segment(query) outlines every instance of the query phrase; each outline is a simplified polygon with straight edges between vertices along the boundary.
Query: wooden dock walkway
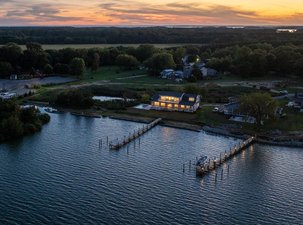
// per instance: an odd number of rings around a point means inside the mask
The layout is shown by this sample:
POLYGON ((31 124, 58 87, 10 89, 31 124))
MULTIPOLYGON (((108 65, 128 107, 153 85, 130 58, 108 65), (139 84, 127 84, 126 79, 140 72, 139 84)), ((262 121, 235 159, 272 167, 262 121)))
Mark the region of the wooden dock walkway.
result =
POLYGON ((143 134, 147 132, 157 125, 162 119, 163 118, 159 118, 157 119, 146 125, 145 125, 137 130, 134 130, 134 132, 129 134, 129 136, 128 137, 124 136, 124 138, 119 140, 119 139, 114 140, 109 142, 109 148, 115 150, 117 150, 121 148, 131 142, 137 138, 138 138, 143 135, 143 134))
POLYGON ((203 176, 209 172, 216 169, 218 167, 222 164, 236 155, 248 147, 256 141, 256 137, 253 136, 232 148, 228 151, 223 152, 225 153, 220 153, 220 155, 218 158, 216 157, 212 159, 209 158, 208 160, 201 165, 196 165, 196 174, 199 176, 203 176))

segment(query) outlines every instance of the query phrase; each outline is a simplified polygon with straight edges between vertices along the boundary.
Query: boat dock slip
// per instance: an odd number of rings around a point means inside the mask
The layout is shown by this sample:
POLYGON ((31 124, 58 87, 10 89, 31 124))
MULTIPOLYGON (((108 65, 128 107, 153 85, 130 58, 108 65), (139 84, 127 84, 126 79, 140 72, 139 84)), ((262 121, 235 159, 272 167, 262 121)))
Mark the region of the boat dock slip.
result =
POLYGON ((138 129, 139 130, 134 130, 134 132, 129 134, 128 137, 124 136, 124 138, 119 140, 119 139, 114 140, 109 142, 109 148, 115 150, 117 150, 121 148, 137 138, 138 138, 148 131, 150 130, 158 124, 162 119, 163 118, 159 118, 146 125, 142 125, 144 126, 138 129))
POLYGON ((239 143, 239 144, 232 148, 228 151, 223 152, 225 153, 220 153, 219 158, 215 157, 212 159, 210 158, 207 160, 202 164, 197 164, 196 167, 196 174, 199 176, 203 176, 209 172, 216 169, 218 167, 222 164, 236 155, 248 147, 256 141, 256 137, 253 136, 244 141, 239 143))

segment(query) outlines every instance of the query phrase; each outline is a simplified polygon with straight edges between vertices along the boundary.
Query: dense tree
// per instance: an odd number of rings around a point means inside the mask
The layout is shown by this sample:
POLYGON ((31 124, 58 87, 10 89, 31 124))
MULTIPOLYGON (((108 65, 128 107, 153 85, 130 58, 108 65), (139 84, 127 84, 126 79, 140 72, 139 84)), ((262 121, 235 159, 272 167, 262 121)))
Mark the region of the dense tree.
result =
POLYGON ((289 72, 294 70, 294 64, 296 60, 297 59, 301 56, 299 52, 298 54, 295 50, 294 46, 290 45, 286 46, 280 46, 272 50, 272 52, 275 56, 276 57, 275 64, 276 70, 281 73, 285 73, 288 74, 289 72))
POLYGON ((257 49, 256 48, 249 56, 249 61, 251 65, 250 68, 250 76, 252 77, 256 77, 265 75, 267 71, 267 57, 266 59, 267 54, 265 50, 257 49))
POLYGON ((10 63, 8 62, 1 62, 0 60, 0 78, 6 78, 10 75, 13 70, 13 69, 10 63))
POLYGON ((159 74, 163 69, 174 68, 175 66, 174 60, 172 55, 168 53, 157 53, 150 58, 144 63, 147 68, 152 75, 159 75, 159 74))
POLYGON ((57 97, 55 103, 58 105, 66 107, 77 108, 90 108, 94 103, 92 99, 92 95, 89 93, 79 90, 73 89, 75 90, 70 90, 65 92, 61 92, 57 97))
POLYGON ((81 58, 73 58, 70 63, 70 71, 72 75, 76 75, 79 76, 83 74, 85 70, 85 63, 83 59, 81 58))
POLYGON ((194 67, 192 71, 192 76, 193 76, 198 80, 202 80, 203 78, 202 73, 200 69, 196 67, 194 67))
POLYGON ((48 62, 48 56, 46 52, 44 52, 41 45, 37 43, 27 43, 26 45, 26 49, 23 53, 22 60, 24 68, 30 69, 32 68, 39 69, 43 69, 44 67, 48 62))
POLYGON ((199 48, 198 48, 194 46, 188 46, 186 49, 186 53, 190 55, 199 55, 200 53, 199 48))
POLYGON ((231 29, 223 27, 179 28, 181 27, 147 27, 128 28, 108 27, 86 27, 82 28, 68 27, 21 27, 0 28, 0 44, 4 44, 12 41, 20 44, 24 44, 35 41, 44 44, 119 44, 168 43, 172 44, 177 43, 188 43, 219 46, 232 45, 242 43, 250 44, 253 43, 270 43, 275 46, 287 43, 302 44, 303 36, 302 30, 298 28, 298 32, 290 34, 286 33, 277 35, 275 27, 252 27, 246 27, 243 29, 231 29))
POLYGON ((268 93, 253 93, 251 94, 245 95, 241 97, 240 102, 240 109, 243 114, 255 117, 258 125, 261 125, 265 118, 273 118, 275 115, 276 109, 278 105, 277 101, 271 97, 268 93))
POLYGON ((27 108, 22 108, 13 100, 0 100, 0 142, 10 139, 17 138, 27 134, 33 133, 41 129, 42 125, 50 121, 50 117, 46 114, 40 114, 40 112, 33 107, 27 108))
POLYGON ((7 43, 7 44, 1 47, 0 50, 0 61, 4 61, 8 62, 14 67, 18 66, 20 62, 20 59, 22 55, 22 51, 21 47, 14 43, 7 43))
POLYGON ((93 71, 95 71, 99 68, 100 64, 100 57, 99 53, 95 52, 93 55, 92 66, 91 66, 93 71))
POLYGON ((116 65, 118 65, 119 67, 128 68, 126 69, 131 69, 135 68, 139 66, 139 62, 134 56, 125 54, 120 54, 122 55, 117 56, 116 61, 116 65))
POLYGON ((136 58, 140 61, 142 62, 153 56, 158 50, 152 45, 140 45, 136 50, 136 58))
POLYGON ((60 63, 56 63, 58 64, 55 64, 54 69, 54 73, 61 74, 65 74, 65 75, 70 73, 70 69, 69 65, 60 63))
POLYGON ((173 52, 173 56, 175 64, 177 64, 177 65, 182 63, 182 59, 185 55, 186 53, 186 49, 182 47, 180 47, 174 50, 176 51, 173 52))
POLYGON ((53 68, 50 64, 46 64, 44 67, 43 72, 46 74, 52 74, 53 72, 53 68))
POLYGON ((231 71, 232 57, 230 56, 225 56, 227 57, 217 58, 211 58, 206 64, 207 67, 213 68, 221 72, 231 71))

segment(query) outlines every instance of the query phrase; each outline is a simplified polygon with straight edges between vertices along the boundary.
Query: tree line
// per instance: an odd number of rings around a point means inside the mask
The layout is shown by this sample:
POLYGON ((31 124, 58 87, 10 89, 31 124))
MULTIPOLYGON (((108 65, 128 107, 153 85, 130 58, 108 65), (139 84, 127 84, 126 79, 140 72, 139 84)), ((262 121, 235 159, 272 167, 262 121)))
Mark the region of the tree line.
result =
POLYGON ((264 42, 269 42, 276 45, 286 43, 302 44, 303 31, 298 26, 298 32, 293 34, 285 33, 276 34, 276 27, 246 27, 243 29, 233 29, 226 27, 203 27, 199 28, 195 27, 191 28, 174 27, 170 28, 166 27, 139 27, 129 28, 107 27, 86 27, 82 28, 70 27, 2 27, 0 30, 0 44, 4 44, 10 42, 14 42, 18 44, 25 44, 29 42, 38 42, 44 44, 132 44, 141 44, 148 43, 152 44, 159 43, 188 43, 212 45, 227 45, 242 44, 264 42))
MULTIPOLYGON (((4 78, 12 74, 20 74, 25 72, 36 73, 37 70, 44 74, 66 74, 80 76, 87 69, 95 72, 99 67, 116 65, 124 69, 135 69, 141 66, 145 67, 151 75, 158 76, 162 69, 172 68, 178 70, 183 70, 182 59, 185 55, 193 56, 187 58, 195 60, 197 56, 209 67, 217 70, 222 74, 232 74, 244 77, 257 77, 269 75, 297 75, 302 76, 303 72, 303 45, 286 44, 275 46, 268 43, 263 43, 234 45, 226 47, 211 47, 200 45, 189 45, 182 47, 176 47, 163 49, 150 45, 141 45, 137 47, 115 47, 101 48, 97 47, 87 49, 67 48, 56 50, 44 50, 40 44, 36 43, 27 43, 25 51, 15 43, 8 43, 0 48, 0 77, 4 78)), ((194 76, 199 71, 194 68, 193 72, 194 76)))
POLYGON ((40 114, 40 112, 33 107, 26 108, 22 108, 17 104, 15 100, 7 100, 9 101, 0 100, 0 142, 20 137, 25 135, 34 133, 42 129, 42 125, 49 122, 50 118, 48 114, 40 114))

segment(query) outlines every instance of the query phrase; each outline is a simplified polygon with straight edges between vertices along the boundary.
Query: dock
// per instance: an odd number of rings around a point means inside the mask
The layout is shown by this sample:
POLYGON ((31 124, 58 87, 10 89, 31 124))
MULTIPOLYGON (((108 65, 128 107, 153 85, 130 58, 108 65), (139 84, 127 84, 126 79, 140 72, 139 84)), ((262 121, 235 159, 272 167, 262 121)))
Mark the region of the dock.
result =
POLYGON ((222 153, 220 153, 219 157, 215 157, 212 159, 209 158, 207 161, 200 165, 196 165, 196 172, 197 176, 203 176, 210 172, 214 170, 222 164, 226 162, 228 160, 232 158, 244 150, 251 145, 256 141, 256 137, 254 136, 251 137, 235 146, 228 151, 226 151, 222 153))
POLYGON ((150 130, 157 125, 158 125, 162 118, 157 118, 159 119, 156 119, 150 123, 138 129, 133 131, 133 133, 131 133, 126 137, 125 135, 123 139, 118 139, 109 142, 109 148, 113 150, 117 150, 121 148, 134 140, 138 138, 150 130))

